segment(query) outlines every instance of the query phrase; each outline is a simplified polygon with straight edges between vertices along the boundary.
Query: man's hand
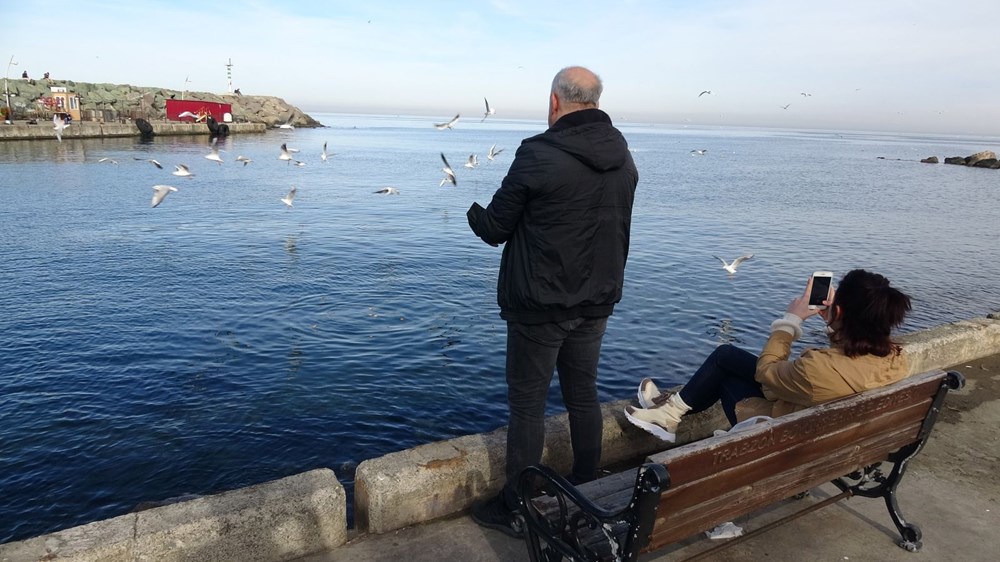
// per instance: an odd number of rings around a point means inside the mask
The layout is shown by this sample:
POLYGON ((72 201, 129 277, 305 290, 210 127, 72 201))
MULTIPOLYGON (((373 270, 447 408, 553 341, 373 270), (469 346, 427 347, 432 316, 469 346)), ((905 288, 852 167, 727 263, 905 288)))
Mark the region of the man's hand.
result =
MULTIPOLYGON (((474 201, 467 212, 467 219, 471 229, 478 235, 476 227, 480 216, 485 210, 479 203, 474 201)), ((493 247, 498 247, 498 244, 486 242, 493 247)))

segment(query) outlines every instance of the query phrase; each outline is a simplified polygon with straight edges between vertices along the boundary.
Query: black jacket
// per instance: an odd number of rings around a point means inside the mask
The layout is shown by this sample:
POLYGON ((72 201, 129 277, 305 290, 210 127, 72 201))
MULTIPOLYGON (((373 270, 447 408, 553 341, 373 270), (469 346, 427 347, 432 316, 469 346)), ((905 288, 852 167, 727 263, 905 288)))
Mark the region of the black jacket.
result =
POLYGON ((623 279, 629 244, 631 214, 638 173, 624 138, 604 112, 597 109, 585 109, 565 115, 546 131, 523 141, 508 172, 487 208, 474 204, 467 214, 472 231, 490 245, 505 243, 498 279, 497 294, 501 319, 529 324, 561 321, 581 317, 601 317, 610 315, 622 296, 623 279))

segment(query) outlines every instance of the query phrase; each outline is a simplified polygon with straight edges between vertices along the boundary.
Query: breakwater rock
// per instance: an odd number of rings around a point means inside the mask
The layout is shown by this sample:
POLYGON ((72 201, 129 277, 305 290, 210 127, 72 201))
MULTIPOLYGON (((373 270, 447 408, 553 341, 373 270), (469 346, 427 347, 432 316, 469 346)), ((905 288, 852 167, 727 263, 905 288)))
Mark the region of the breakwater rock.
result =
MULTIPOLYGON (((992 151, 982 151, 966 157, 957 156, 944 158, 944 164, 962 165, 971 167, 975 167, 995 169, 1000 169, 1000 161, 998 161, 996 154, 992 151)), ((933 156, 920 161, 926 163, 938 163, 937 156, 933 156)))
MULTIPOLYGON (((156 121, 165 119, 165 100, 172 98, 231 104, 234 122, 262 123, 270 127, 290 122, 294 127, 321 127, 320 123, 294 106, 277 97, 256 95, 216 94, 207 92, 183 91, 164 88, 113 84, 80 82, 69 80, 37 80, 9 79, 8 86, 14 121, 36 118, 50 119, 51 110, 43 101, 51 96, 50 86, 64 87, 80 97, 82 119, 108 122, 141 119, 156 121)), ((0 96, 0 105, 4 105, 3 100, 0 96)))

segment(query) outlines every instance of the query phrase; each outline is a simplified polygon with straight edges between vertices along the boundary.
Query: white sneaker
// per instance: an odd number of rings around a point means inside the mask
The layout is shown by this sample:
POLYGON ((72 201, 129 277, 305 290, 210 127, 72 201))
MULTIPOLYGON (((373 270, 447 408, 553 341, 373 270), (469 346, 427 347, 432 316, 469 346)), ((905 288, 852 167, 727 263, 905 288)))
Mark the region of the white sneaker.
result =
POLYGON ((665 403, 672 393, 661 393, 661 392, 651 378, 644 378, 640 383, 638 389, 638 401, 641 407, 645 409, 655 408, 665 403))
POLYGON ((672 443, 676 441, 676 432, 682 414, 678 414, 673 404, 667 403, 660 407, 645 409, 638 409, 626 405, 625 415, 629 422, 663 440, 672 443))

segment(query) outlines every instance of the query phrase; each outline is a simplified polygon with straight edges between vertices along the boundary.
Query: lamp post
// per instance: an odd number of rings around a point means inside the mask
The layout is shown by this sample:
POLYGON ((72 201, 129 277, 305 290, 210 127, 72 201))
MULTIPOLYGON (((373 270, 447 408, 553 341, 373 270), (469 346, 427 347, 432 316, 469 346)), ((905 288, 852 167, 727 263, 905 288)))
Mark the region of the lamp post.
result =
POLYGON ((17 65, 18 63, 14 62, 14 56, 12 55, 9 61, 5 75, 4 82, 4 88, 7 111, 7 119, 13 122, 13 116, 10 103, 10 96, 8 86, 9 70, 12 65, 17 65))

